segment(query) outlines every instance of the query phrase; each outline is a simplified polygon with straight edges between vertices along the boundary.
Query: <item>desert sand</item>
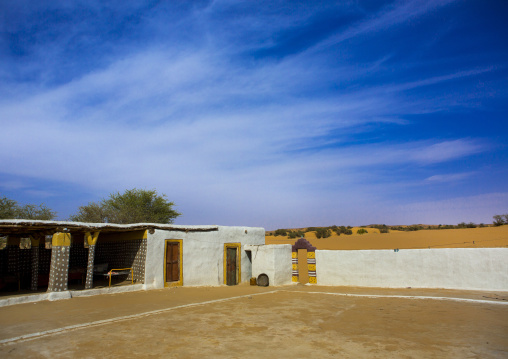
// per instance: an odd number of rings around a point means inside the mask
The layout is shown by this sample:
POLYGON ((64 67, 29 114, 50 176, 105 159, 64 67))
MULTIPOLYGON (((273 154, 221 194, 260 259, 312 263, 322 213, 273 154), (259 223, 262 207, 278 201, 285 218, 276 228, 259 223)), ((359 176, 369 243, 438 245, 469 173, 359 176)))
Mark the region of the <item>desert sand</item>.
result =
MULTIPOLYGON (((318 249, 339 250, 384 249, 412 249, 435 248, 474 248, 497 247, 508 247, 508 225, 498 227, 430 230, 422 230, 410 232, 398 231, 393 231, 381 234, 378 229, 370 228, 365 228, 369 233, 361 235, 356 234, 358 227, 353 228, 353 235, 342 235, 338 236, 332 231, 332 237, 317 239, 312 231, 305 233, 305 238, 314 246, 318 249)), ((279 236, 265 236, 265 244, 293 244, 297 240, 279 236)))

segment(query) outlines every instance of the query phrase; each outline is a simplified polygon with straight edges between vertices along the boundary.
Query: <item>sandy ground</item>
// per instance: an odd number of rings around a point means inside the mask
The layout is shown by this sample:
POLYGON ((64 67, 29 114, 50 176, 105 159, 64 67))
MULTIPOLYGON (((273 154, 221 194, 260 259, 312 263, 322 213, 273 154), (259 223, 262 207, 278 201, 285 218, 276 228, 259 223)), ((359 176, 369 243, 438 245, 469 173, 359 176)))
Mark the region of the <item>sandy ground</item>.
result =
MULTIPOLYGON (((497 247, 508 247, 508 225, 497 227, 474 228, 456 229, 434 230, 423 230, 411 232, 404 232, 394 231, 381 235, 377 229, 366 228, 371 233, 360 235, 352 235, 348 236, 344 235, 338 236, 334 233, 331 237, 323 239, 317 239, 313 232, 306 233, 306 238, 313 245, 320 249, 336 249, 349 250, 372 249, 393 249, 397 248, 402 249, 435 248, 474 248, 497 247)), ((286 237, 276 236, 266 236, 265 241, 266 244, 293 244, 297 239, 289 239, 286 237)))
POLYGON ((0 357, 18 358, 216 358, 305 358, 309 357, 336 358, 508 358, 508 294, 443 290, 377 289, 307 286, 298 285, 283 287, 256 287, 241 285, 233 287, 172 288, 152 291, 99 296, 33 304, 24 304, 0 308, 0 357), (422 299, 421 296, 445 297, 449 300, 422 299), (421 297, 412 300, 408 296, 421 297))

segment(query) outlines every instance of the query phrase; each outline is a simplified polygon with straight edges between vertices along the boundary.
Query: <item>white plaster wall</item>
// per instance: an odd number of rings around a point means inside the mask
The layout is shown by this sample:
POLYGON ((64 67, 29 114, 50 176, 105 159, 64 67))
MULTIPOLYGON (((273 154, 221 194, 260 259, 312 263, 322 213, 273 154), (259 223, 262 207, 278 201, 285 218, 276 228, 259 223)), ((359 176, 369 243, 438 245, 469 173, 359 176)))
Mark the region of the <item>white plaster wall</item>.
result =
POLYGON ((224 243, 241 243, 241 282, 249 281, 251 272, 251 264, 245 251, 245 244, 264 244, 265 238, 265 232, 263 228, 247 227, 236 227, 218 226, 218 230, 204 232, 155 230, 154 234, 148 234, 146 263, 145 268, 145 284, 147 288, 164 288, 164 247, 166 239, 183 239, 183 286, 215 286, 224 284, 223 264, 224 260, 224 243))
POLYGON ((453 248, 451 249, 425 249, 403 250, 396 252, 392 250, 357 250, 353 251, 331 250, 316 250, 316 268, 318 285, 348 286, 381 287, 396 288, 405 287, 428 288, 466 289, 475 290, 499 290, 508 291, 508 248, 453 248))
POLYGON ((292 269, 291 244, 282 244, 280 245, 247 245, 245 249, 247 250, 251 250, 252 255, 252 277, 257 277, 261 274, 266 274, 269 278, 269 285, 277 286, 291 284, 292 282, 292 269))

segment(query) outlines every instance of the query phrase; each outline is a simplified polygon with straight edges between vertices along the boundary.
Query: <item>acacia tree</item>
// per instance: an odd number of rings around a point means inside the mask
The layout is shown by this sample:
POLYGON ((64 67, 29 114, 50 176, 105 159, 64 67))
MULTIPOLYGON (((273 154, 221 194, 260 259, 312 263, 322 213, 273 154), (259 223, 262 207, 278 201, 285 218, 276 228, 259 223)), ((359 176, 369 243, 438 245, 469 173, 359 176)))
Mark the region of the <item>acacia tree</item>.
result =
POLYGON ((6 197, 2 197, 4 198, 0 198, 0 219, 23 219, 46 220, 51 220, 56 217, 56 213, 49 208, 43 204, 38 205, 28 204, 21 206, 14 200, 12 200, 6 197))
POLYGON ((494 215, 493 217, 494 221, 493 222, 494 226, 500 226, 506 223, 508 223, 508 215, 494 215), (506 218, 506 222, 503 218, 503 217, 506 218))
POLYGON ((135 189, 127 190, 122 194, 118 192, 110 194, 108 198, 98 202, 92 202, 85 206, 79 207, 77 214, 70 216, 70 221, 100 223, 117 223, 121 224, 136 223, 158 223, 171 224, 181 214, 173 209, 174 203, 167 200, 166 194, 159 195, 156 190, 135 189))
POLYGON ((103 223, 107 222, 107 218, 103 206, 102 202, 98 203, 91 202, 85 206, 80 206, 78 209, 78 213, 69 217, 69 220, 77 222, 99 223, 103 223))

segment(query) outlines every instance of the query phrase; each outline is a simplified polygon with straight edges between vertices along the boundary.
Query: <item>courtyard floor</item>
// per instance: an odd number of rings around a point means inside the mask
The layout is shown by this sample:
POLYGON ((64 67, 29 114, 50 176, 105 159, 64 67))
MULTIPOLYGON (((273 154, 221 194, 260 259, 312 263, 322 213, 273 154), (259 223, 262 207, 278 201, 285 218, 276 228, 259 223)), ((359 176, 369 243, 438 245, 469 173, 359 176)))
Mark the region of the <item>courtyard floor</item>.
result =
POLYGON ((0 307, 0 357, 15 358, 252 358, 437 358, 508 358, 508 292, 488 292, 406 289, 376 289, 293 285, 282 287, 262 287, 241 285, 233 287, 179 287, 168 289, 73 298, 69 300, 48 301, 0 307))

